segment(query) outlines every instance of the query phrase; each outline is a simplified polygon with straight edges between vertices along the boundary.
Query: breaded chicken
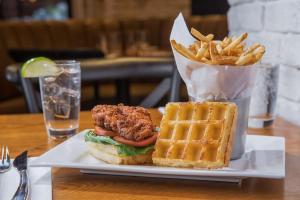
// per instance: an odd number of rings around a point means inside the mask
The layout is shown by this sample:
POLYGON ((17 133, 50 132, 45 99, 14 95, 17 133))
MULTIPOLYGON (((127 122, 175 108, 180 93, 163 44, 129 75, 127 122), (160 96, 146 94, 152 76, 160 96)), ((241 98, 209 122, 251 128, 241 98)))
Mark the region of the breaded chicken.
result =
POLYGON ((154 129, 151 119, 150 114, 145 108, 139 107, 129 106, 125 106, 122 104, 117 105, 99 105, 95 106, 92 110, 92 117, 96 126, 98 126, 107 130, 113 131, 117 133, 121 136, 127 139, 135 141, 140 141, 153 135, 154 129))

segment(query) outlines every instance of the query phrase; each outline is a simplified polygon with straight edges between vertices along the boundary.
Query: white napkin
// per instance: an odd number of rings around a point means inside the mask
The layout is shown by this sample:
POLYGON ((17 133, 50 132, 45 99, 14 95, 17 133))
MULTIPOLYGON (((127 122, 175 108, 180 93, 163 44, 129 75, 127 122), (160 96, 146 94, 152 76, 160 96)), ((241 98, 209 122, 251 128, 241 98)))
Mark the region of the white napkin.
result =
MULTIPOLYGON (((28 172, 31 185, 31 189, 30 191, 31 196, 31 200, 51 200, 52 198, 51 172, 51 168, 45 167, 29 167, 28 172)), ((18 186, 20 177, 18 171, 14 168, 12 167, 10 171, 6 172, 7 173, 0 174, 0 200, 10 200, 13 196, 18 186)), ((29 158, 29 162, 30 162, 36 158, 29 158)))

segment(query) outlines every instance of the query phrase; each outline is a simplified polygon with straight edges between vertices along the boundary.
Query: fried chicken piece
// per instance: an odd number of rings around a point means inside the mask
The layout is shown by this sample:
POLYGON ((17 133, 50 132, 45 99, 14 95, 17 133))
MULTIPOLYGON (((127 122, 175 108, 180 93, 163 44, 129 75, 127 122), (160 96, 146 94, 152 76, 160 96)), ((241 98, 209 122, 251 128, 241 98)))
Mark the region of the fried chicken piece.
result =
POLYGON ((153 127, 151 119, 150 114, 145 108, 139 107, 129 106, 125 106, 122 104, 117 105, 101 105, 95 106, 92 110, 92 117, 94 121, 95 125, 103 128, 109 130, 119 133, 123 137, 127 139, 136 141, 140 141, 144 139, 153 135, 153 127))

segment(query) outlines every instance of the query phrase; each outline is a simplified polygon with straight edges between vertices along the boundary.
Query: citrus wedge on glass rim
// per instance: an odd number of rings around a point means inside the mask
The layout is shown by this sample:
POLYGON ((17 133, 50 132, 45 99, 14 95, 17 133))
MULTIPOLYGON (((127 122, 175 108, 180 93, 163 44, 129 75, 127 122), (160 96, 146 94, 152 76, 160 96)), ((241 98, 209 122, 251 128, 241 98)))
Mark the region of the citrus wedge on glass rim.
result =
POLYGON ((35 57, 37 58, 33 58, 24 63, 21 70, 21 76, 25 78, 39 77, 48 76, 54 76, 60 72, 60 69, 59 69, 54 61, 48 58, 44 57, 35 57))

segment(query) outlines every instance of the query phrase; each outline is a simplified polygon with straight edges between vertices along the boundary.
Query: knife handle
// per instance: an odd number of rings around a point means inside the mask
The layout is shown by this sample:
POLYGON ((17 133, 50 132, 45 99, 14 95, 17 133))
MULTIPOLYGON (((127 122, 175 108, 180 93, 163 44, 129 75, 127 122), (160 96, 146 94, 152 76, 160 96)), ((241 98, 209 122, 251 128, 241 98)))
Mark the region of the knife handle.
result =
POLYGON ((20 180, 19 185, 16 192, 15 193, 12 199, 13 200, 29 200, 29 186, 30 188, 29 180, 27 172, 27 170, 21 170, 20 172, 19 170, 20 176, 20 180))

